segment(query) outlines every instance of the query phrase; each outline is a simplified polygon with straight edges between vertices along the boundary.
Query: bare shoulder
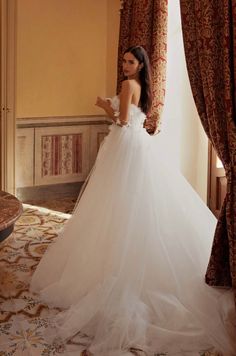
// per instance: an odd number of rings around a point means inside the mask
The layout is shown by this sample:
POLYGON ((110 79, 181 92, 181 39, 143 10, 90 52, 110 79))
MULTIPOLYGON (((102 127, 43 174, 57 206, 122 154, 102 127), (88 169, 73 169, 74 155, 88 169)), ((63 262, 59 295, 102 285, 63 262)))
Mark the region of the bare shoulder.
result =
POLYGON ((136 88, 140 86, 137 82, 136 80, 132 79, 127 79, 128 80, 124 80, 122 83, 122 90, 132 91, 133 92, 136 88))

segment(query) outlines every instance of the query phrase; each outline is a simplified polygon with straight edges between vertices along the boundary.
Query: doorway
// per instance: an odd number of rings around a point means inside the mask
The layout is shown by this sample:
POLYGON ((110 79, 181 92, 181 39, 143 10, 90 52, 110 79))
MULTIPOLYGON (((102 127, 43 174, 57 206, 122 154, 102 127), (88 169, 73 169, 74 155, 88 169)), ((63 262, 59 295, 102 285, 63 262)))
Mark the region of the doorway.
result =
POLYGON ((208 175, 208 206, 218 219, 220 212, 226 193, 227 187, 227 181, 224 169, 222 163, 218 157, 211 143, 209 143, 208 164, 209 164, 208 175))

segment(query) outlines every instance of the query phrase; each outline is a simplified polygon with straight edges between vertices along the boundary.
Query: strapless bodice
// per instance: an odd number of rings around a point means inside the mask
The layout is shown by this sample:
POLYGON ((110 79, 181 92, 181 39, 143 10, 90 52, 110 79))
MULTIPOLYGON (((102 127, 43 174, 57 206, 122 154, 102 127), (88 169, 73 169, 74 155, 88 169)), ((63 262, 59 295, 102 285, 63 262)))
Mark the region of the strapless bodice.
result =
MULTIPOLYGON (((130 104, 129 113, 129 119, 127 124, 126 127, 143 128, 143 124, 145 120, 146 116, 142 111, 140 107, 139 107, 134 104, 130 104)), ((112 108, 118 113, 119 113, 120 100, 118 96, 117 95, 115 96, 109 99, 109 100, 111 103, 112 108)))

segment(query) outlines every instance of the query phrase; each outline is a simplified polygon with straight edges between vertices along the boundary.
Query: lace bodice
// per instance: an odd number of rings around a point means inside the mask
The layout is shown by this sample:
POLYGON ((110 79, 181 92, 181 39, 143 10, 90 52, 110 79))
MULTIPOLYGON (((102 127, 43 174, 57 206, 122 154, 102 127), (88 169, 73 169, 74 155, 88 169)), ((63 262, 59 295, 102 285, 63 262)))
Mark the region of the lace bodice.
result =
MULTIPOLYGON (((129 114, 129 118, 128 123, 126 126, 126 127, 143 128, 143 124, 146 117, 146 115, 140 110, 142 109, 133 104, 130 104, 129 114)), ((119 112, 120 101, 118 96, 113 96, 115 97, 109 98, 112 108, 117 112, 119 112)))

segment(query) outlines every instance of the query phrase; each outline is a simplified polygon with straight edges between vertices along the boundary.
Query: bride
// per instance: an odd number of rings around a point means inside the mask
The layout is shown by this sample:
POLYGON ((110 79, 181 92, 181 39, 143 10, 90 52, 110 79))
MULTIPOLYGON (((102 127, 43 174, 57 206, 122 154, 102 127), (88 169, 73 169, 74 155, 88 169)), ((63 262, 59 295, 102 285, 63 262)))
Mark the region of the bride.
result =
POLYGON ((150 67, 147 54, 141 46, 135 46, 127 49, 123 57, 123 71, 127 79, 123 81, 120 95, 108 100, 98 97, 96 105, 103 109, 113 121, 109 133, 100 149, 95 165, 86 187, 72 216, 54 244, 49 247, 39 264, 32 278, 31 291, 39 294, 40 299, 49 305, 66 309, 56 316, 56 333, 66 340, 76 335, 78 339, 88 336, 85 346, 81 346, 81 351, 86 348, 95 356, 128 355, 142 350, 146 355, 166 354, 171 355, 197 355, 201 351, 214 349, 229 355, 235 355, 236 351, 230 336, 236 331, 232 321, 235 316, 232 290, 212 288, 204 283, 204 276, 207 266, 216 225, 216 219, 181 174, 173 169, 165 157, 165 152, 159 136, 151 137, 142 126, 152 104, 150 67))

